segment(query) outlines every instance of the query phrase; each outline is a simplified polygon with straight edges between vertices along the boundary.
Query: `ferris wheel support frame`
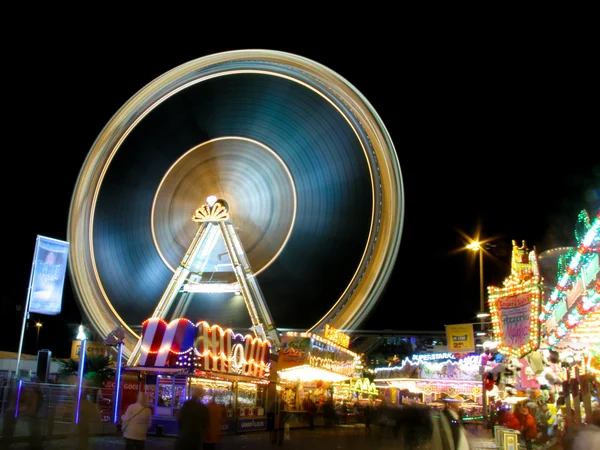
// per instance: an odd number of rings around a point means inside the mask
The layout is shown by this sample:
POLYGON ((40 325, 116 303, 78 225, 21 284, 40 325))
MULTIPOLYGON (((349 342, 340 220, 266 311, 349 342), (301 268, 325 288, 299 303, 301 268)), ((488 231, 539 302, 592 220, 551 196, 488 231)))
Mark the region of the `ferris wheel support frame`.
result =
MULTIPOLYGON (((240 240, 229 217, 226 202, 220 200, 211 205, 208 203, 198 209, 192 219, 200 224, 185 255, 170 281, 151 317, 165 319, 175 304, 172 320, 178 315, 185 312, 192 300, 193 294, 181 290, 188 279, 196 284, 204 284, 200 275, 190 271, 198 260, 203 261, 214 249, 219 237, 222 239, 233 266, 234 272, 251 319, 253 333, 258 337, 271 343, 271 348, 276 351, 280 345, 279 334, 274 324, 270 313, 240 240), (180 293, 182 297, 175 301, 180 293)), ((141 348, 143 337, 141 335, 128 361, 128 365, 136 365, 141 355, 141 348)))

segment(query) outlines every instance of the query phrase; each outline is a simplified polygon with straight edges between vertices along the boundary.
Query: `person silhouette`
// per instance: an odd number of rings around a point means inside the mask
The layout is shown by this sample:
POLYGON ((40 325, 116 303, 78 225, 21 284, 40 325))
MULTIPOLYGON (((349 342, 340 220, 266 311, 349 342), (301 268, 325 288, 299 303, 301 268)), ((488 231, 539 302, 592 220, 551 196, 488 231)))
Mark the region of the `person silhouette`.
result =
POLYGON ((123 429, 123 434, 126 444, 126 450, 144 450, 147 432, 151 425, 152 421, 152 413, 150 409, 147 405, 147 397, 143 392, 139 392, 136 402, 128 406, 126 411, 122 418, 123 429))
POLYGON ((209 423, 204 438, 204 450, 214 450, 220 441, 221 435, 222 419, 225 411, 223 405, 217 403, 214 395, 207 406, 209 415, 209 423))
POLYGON ((191 398, 184 402, 178 414, 177 420, 179 427, 179 432, 175 446, 176 450, 198 450, 203 448, 204 436, 209 423, 209 411, 207 406, 201 402, 203 392, 202 388, 193 388, 191 398))

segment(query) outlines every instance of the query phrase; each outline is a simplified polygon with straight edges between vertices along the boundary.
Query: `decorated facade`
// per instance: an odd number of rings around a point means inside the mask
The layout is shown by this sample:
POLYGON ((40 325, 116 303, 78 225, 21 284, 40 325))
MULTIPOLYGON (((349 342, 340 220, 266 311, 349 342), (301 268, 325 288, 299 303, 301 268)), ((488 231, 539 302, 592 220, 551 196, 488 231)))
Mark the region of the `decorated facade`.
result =
POLYGON ((192 375, 205 373, 239 375, 264 379, 268 377, 270 369, 269 359, 271 344, 267 341, 247 334, 243 335, 216 325, 211 325, 204 321, 194 323, 187 319, 180 318, 168 323, 161 319, 154 318, 144 321, 141 354, 138 367, 171 368, 181 368, 183 372, 192 375))
POLYGON ((600 308, 600 211, 591 220, 587 212, 583 211, 579 215, 575 235, 577 246, 561 258, 558 269, 558 283, 544 303, 539 319, 543 323, 544 339, 547 345, 552 348, 561 348, 561 343, 579 347, 594 348, 598 352, 600 343, 600 308))
POLYGON ((154 412, 153 427, 161 426, 166 434, 177 434, 177 426, 175 418, 180 407, 195 388, 202 388, 204 403, 213 399, 223 406, 222 428, 224 432, 234 432, 266 429, 266 396, 271 366, 270 357, 271 345, 269 341, 247 334, 242 334, 202 321, 195 323, 185 318, 179 318, 168 322, 159 318, 151 318, 144 321, 138 363, 126 369, 145 373, 143 388, 149 399, 154 412))
POLYGON ((600 389, 598 373, 594 366, 600 347, 600 274, 599 268, 600 232, 600 210, 591 218, 585 210, 579 214, 575 231, 576 246, 552 249, 544 253, 544 260, 526 248, 525 243, 519 248, 514 242, 510 276, 505 280, 503 288, 488 287, 490 312, 492 318, 494 339, 487 347, 482 357, 484 366, 484 387, 496 406, 501 403, 503 408, 519 403, 526 403, 534 414, 540 410, 554 411, 551 427, 554 434, 542 436, 542 440, 560 436, 568 423, 577 424, 589 422, 594 407, 599 407, 598 396, 600 389), (540 263, 544 264, 543 278, 540 273, 540 263), (557 274, 551 273, 554 266, 557 274))
POLYGON ((437 403, 442 399, 447 397, 460 398, 471 403, 475 407, 480 403, 482 392, 482 378, 480 372, 480 356, 455 353, 436 353, 438 354, 414 355, 410 358, 406 358, 397 366, 375 369, 376 376, 374 381, 380 389, 388 389, 387 398, 393 403, 398 403, 407 395, 420 394, 422 402, 429 404, 437 403))
POLYGON ((593 409, 600 407, 600 220, 600 210, 592 217, 585 211, 580 211, 574 232, 576 245, 559 260, 558 266, 557 283, 544 303, 540 315, 544 343, 552 360, 560 369, 561 384, 559 393, 570 407, 561 412, 567 423, 590 423, 593 409))
POLYGON ((277 365, 278 390, 288 412, 288 422, 290 427, 298 427, 307 426, 308 422, 306 412, 311 401, 317 413, 317 423, 322 424, 324 420, 323 412, 330 404, 332 409, 336 409, 341 420, 347 422, 354 420, 353 410, 359 400, 375 395, 372 390, 364 392, 363 388, 371 388, 362 384, 357 385, 355 381, 360 362, 360 356, 348 349, 349 336, 327 325, 322 335, 305 332, 288 332, 282 336, 277 365))
POLYGON ((530 251, 526 248, 525 241, 520 248, 513 240, 513 246, 510 276, 505 279, 501 288, 492 286, 488 287, 488 304, 492 322, 494 339, 497 343, 497 348, 499 352, 511 357, 521 358, 539 347, 540 339, 540 330, 538 318, 541 298, 541 286, 535 251, 530 251))

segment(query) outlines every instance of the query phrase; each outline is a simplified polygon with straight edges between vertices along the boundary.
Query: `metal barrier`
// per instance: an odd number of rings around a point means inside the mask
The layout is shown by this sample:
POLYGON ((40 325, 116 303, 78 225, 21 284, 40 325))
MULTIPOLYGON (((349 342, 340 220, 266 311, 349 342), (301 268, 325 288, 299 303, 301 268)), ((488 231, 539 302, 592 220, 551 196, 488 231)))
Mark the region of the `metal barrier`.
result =
MULTIPOLYGON (((75 408, 77 392, 77 385, 27 382, 22 382, 19 389, 19 382, 10 386, 0 386, 0 425, 2 430, 6 421, 14 422, 14 436, 28 436, 31 432, 29 422, 36 421, 41 435, 48 437, 55 435, 64 435, 72 433, 75 422, 75 408), (29 415, 24 409, 26 404, 24 397, 25 393, 36 392, 40 397, 41 402, 33 416, 29 415)), ((86 421, 90 427, 90 432, 94 434, 101 434, 112 431, 112 427, 107 428, 102 422, 100 403, 103 399, 99 388, 85 388, 83 395, 86 400, 86 421)))

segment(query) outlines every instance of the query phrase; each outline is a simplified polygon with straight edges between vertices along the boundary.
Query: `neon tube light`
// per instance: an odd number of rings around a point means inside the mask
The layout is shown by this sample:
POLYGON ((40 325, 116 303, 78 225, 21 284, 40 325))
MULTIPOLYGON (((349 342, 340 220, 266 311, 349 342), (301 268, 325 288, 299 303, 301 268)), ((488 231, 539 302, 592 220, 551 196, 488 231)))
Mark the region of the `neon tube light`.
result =
POLYGON ((78 424, 79 422, 80 411, 81 399, 83 383, 83 378, 84 372, 87 342, 87 339, 83 339, 81 342, 80 355, 80 359, 78 379, 78 385, 76 407, 76 412, 75 423, 78 424))
POLYGON ((15 409, 15 413, 14 417, 17 418, 19 409, 20 399, 23 383, 23 382, 20 378, 18 381, 18 387, 16 403, 15 409))
POLYGON ((120 392, 121 384, 121 380, 122 360, 123 342, 119 342, 118 347, 117 363, 116 372, 116 377, 115 394, 114 405, 113 423, 118 423, 119 409, 120 392))

